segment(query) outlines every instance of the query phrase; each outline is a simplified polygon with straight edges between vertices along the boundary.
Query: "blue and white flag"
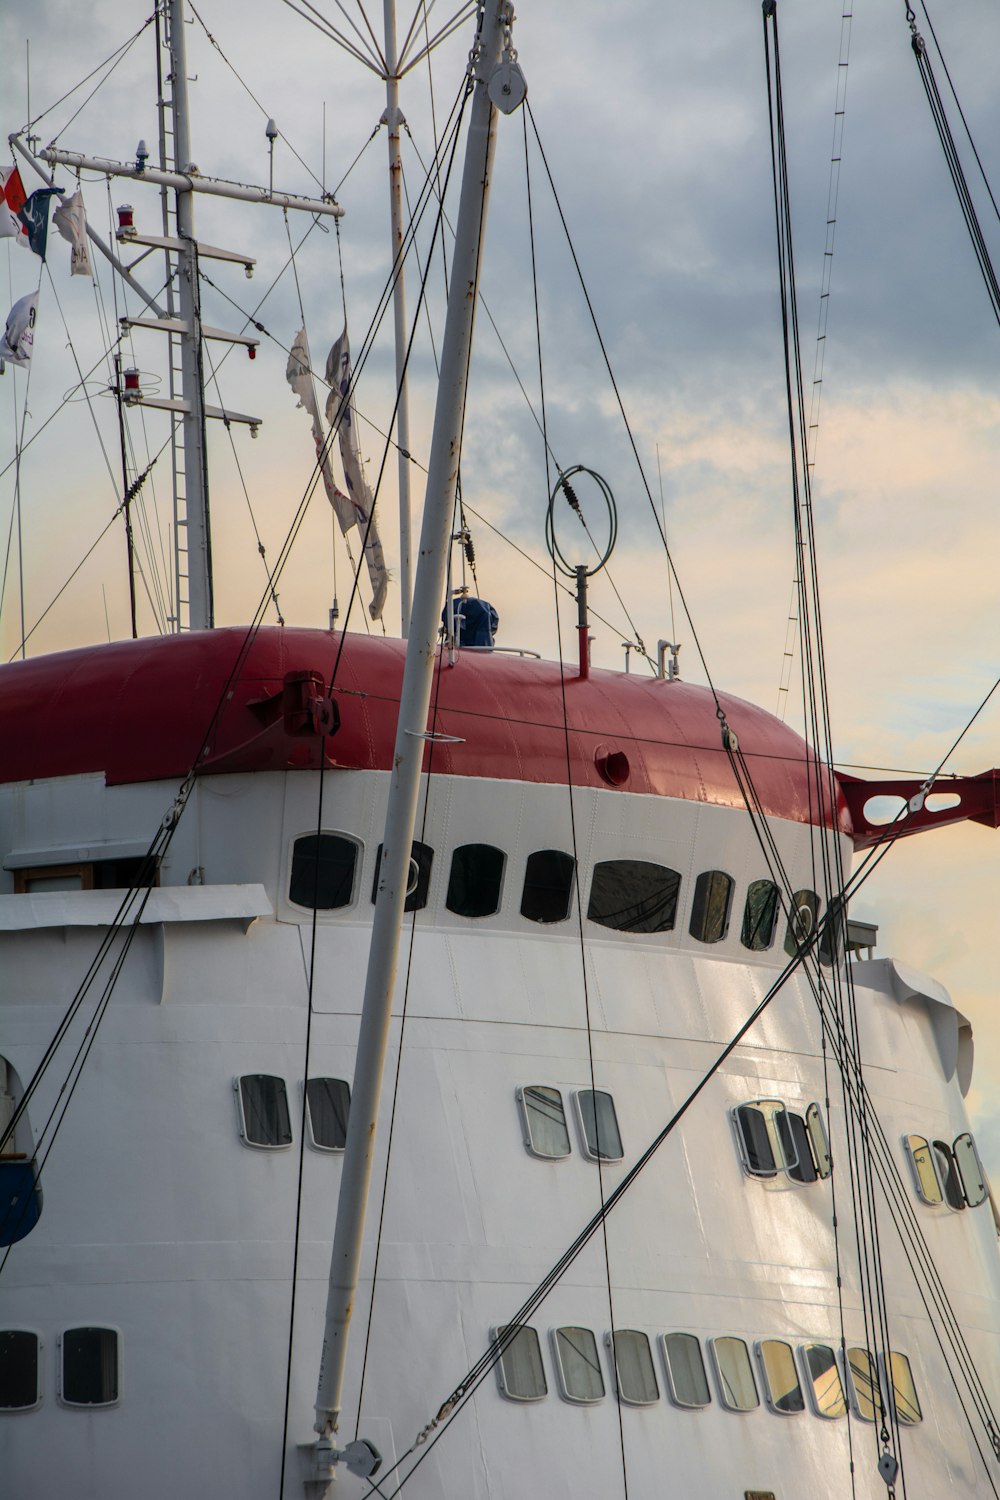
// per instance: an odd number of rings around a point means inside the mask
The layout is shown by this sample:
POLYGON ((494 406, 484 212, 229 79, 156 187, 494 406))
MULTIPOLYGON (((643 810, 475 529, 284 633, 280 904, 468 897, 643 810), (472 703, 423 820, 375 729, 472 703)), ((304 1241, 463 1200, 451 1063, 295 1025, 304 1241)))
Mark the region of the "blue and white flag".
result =
POLYGON ((48 228, 49 202, 52 196, 62 196, 62 190, 55 188, 41 188, 32 193, 18 211, 18 216, 27 233, 29 248, 44 261, 46 250, 48 228))

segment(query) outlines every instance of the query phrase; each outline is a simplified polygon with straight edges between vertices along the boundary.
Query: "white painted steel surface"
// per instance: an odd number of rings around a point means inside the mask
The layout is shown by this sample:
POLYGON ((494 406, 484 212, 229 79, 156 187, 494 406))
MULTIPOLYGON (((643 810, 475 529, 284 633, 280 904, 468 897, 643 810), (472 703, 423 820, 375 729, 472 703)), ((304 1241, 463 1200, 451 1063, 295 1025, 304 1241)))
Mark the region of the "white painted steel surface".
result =
MULTIPOLYGON (((43 1337, 43 1403, 33 1412, 0 1414, 6 1488, 16 1495, 157 1500, 216 1492, 272 1500, 278 1491, 305 1030, 309 918, 285 896, 293 838, 315 830, 316 776, 304 773, 204 778, 164 862, 159 901, 232 910, 224 886, 256 891, 257 920, 150 922, 141 928, 44 1173, 40 1224, 12 1250, 0 1282, 0 1326, 34 1329, 43 1337), (56 1341, 63 1328, 99 1323, 122 1329, 124 1364, 121 1404, 87 1413, 56 1400, 56 1341), (232 1080, 249 1071, 286 1080, 296 1140, 289 1150, 257 1151, 240 1142, 232 1080), (201 865, 207 885, 187 887, 188 871, 201 865)), ((541 928, 518 915, 524 863, 533 848, 570 848, 568 797, 554 788, 436 777, 426 791, 434 859, 428 906, 403 928, 412 949, 406 1029, 360 1429, 394 1461, 598 1205, 598 1170, 580 1151, 551 1164, 525 1152, 514 1091, 531 1082, 571 1091, 590 1086, 580 947, 573 922, 541 928), (481 839, 508 853, 501 912, 472 922, 444 910, 451 849, 481 839)), ((797 1110, 825 1094, 815 1009, 805 984, 793 980, 734 1054, 607 1223, 615 1325, 660 1333, 839 1342, 829 1185, 750 1180, 741 1170, 728 1110, 748 1098, 780 1097, 797 1110)), ((743 951, 735 915, 726 941, 708 950, 686 934, 694 877, 701 868, 727 868, 741 893, 762 871, 746 815, 696 804, 599 791, 575 793, 584 897, 594 860, 628 855, 668 861, 684 879, 675 932, 641 938, 584 925, 596 1082, 614 1094, 626 1160, 601 1168, 610 1192, 771 982, 784 954, 743 951)), ((612 1495, 622 1492, 618 1421, 603 1336, 610 1325, 603 1251, 597 1237, 536 1315, 550 1389, 543 1403, 510 1403, 491 1376, 406 1489, 417 1498, 612 1495), (596 1406, 576 1407, 558 1396, 548 1331, 568 1323, 595 1330, 609 1395, 596 1406)), ((630 1493, 730 1495, 770 1488, 780 1499, 850 1494, 846 1422, 722 1410, 681 1411, 667 1402, 661 1350, 654 1347, 661 1401, 622 1412, 630 1493)), ((879 960, 855 965, 867 1082, 905 1182, 904 1133, 951 1139, 968 1127, 960 1087, 960 1036, 948 1075, 947 993, 900 964, 879 960)), ((355 836, 365 847, 352 908, 319 919, 311 1075, 351 1078, 387 775, 339 771, 328 776, 325 827, 355 836)), ((894 1229, 881 1217, 894 1346, 910 1356, 926 1420, 903 1434, 908 1494, 981 1496, 985 1479, 894 1229)), ((170 784, 107 788, 99 776, 0 788, 0 847, 39 850, 117 840, 155 826, 174 796, 170 784)), ((92 955, 99 933, 70 924, 0 934, 0 1050, 27 1081, 92 955)), ((910 1197, 989 1390, 997 1389, 1000 1281, 991 1210, 931 1208, 910 1197)), ((339 1157, 306 1149, 289 1446, 309 1439, 339 1157)), ((838 1080, 833 1073, 830 1111, 849 1341, 864 1342, 851 1233, 838 1080)), ((882 1500, 872 1428, 853 1421, 858 1496, 882 1500)), ((793 879, 807 884, 809 830, 774 825, 793 879)), ((378 1212, 369 1215, 356 1320, 367 1332, 378 1212)), ((36 1141, 66 1072, 63 1064, 48 1072, 29 1113, 36 1141)), ((353 1436, 363 1339, 349 1353, 342 1429, 353 1436)), ((383 1109, 391 1100, 406 979, 397 981, 383 1109)), ((366 1486, 341 1473, 337 1493, 360 1500, 366 1486)), ((13 872, 3 872, 4 907, 38 900, 12 895, 13 872)), ((376 1199, 386 1174, 386 1141, 375 1152, 376 1199)))

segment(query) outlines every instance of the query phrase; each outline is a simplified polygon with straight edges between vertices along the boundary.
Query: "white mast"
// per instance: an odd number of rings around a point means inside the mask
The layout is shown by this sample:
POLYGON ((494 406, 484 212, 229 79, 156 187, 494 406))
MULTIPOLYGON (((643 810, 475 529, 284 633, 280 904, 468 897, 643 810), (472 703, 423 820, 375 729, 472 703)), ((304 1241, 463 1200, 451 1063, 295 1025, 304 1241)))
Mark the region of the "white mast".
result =
POLYGON ((408 385, 406 368, 407 330, 404 262, 403 258, 404 222, 402 203, 402 165, 400 151, 400 125, 399 92, 395 0, 384 0, 386 108, 385 116, 388 138, 392 264, 395 270, 393 297, 396 380, 398 399, 396 419, 400 553, 399 574, 401 637, 407 638, 410 627, 411 593, 411 527, 408 385))
POLYGON ((316 1404, 315 1479, 339 1420, 349 1325, 355 1300, 397 964, 400 930, 406 893, 449 544, 464 419, 468 365, 495 138, 496 113, 487 88, 497 68, 513 15, 509 0, 485 0, 470 66, 474 89, 464 167, 420 542, 420 563, 416 579, 391 778, 332 1257, 326 1323, 316 1404))
MULTIPOLYGON (((188 618, 191 629, 212 628, 214 611, 210 535, 198 259, 194 228, 194 195, 188 188, 176 190, 176 225, 181 247, 178 256, 178 303, 182 329, 180 336, 183 411, 184 491, 184 516, 177 514, 176 525, 186 530, 187 588, 188 618)), ((168 0, 171 100, 175 168, 185 174, 190 168, 189 116, 184 27, 184 0, 168 0)), ((177 611, 183 611, 182 579, 178 576, 177 611)), ((178 539, 178 556, 185 550, 178 539)))

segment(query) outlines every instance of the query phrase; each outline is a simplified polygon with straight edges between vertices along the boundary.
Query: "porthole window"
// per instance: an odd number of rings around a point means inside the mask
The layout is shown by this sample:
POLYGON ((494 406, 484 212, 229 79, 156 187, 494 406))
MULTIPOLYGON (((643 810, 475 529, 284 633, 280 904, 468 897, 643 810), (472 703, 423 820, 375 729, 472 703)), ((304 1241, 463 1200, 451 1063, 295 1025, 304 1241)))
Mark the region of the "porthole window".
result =
POLYGON ((590 920, 610 929, 640 933, 654 933, 673 930, 680 887, 680 873, 666 867, 649 862, 633 860, 603 861, 594 867, 587 915, 590 920))
MULTIPOLYGON (((521 1326, 505 1344, 496 1366, 500 1390, 508 1399, 520 1401, 536 1401, 545 1398, 548 1390, 537 1332, 531 1326, 521 1326)), ((494 1338, 501 1341, 506 1338, 508 1327, 502 1326, 494 1330, 494 1338)))
POLYGON ((493 914, 499 910, 506 854, 500 849, 487 844, 469 844, 455 848, 452 858, 446 902, 447 910, 467 918, 482 918, 493 914))
MULTIPOLYGON (((434 855, 433 848, 416 840, 411 844, 411 857, 408 870, 404 912, 410 912, 425 908, 428 901, 429 884, 434 855)), ((371 898, 372 904, 376 903, 383 845, 379 844, 376 859, 371 898)))
POLYGON ((710 1405, 711 1397, 699 1340, 692 1334, 675 1332, 662 1335, 662 1348, 667 1378, 667 1386, 670 1399, 677 1406, 688 1409, 698 1409, 710 1405))
POLYGON ((520 911, 525 918, 540 923, 553 923, 565 920, 569 914, 575 870, 575 862, 572 856, 557 850, 540 850, 532 853, 527 859, 520 911))
POLYGON ((819 1417, 831 1420, 838 1419, 846 1414, 847 1405, 836 1357, 832 1347, 821 1344, 808 1344, 801 1347, 807 1375, 807 1383, 814 1410, 819 1417))
POLYGON ((0 1330, 0 1411, 30 1410, 39 1405, 41 1400, 40 1377, 40 1340, 35 1332, 19 1330, 0 1330))
POLYGON ((947 1142, 935 1140, 932 1147, 946 1203, 955 1210, 964 1210, 967 1205, 957 1165, 951 1149, 947 1142))
POLYGON ((759 1398, 746 1343, 741 1339, 733 1337, 720 1337, 712 1340, 711 1344, 719 1385, 721 1402, 729 1411, 742 1412, 753 1410, 759 1406, 759 1398))
POLYGON ((62 1334, 60 1396, 65 1405, 89 1407, 108 1406, 118 1403, 120 1395, 120 1335, 117 1330, 105 1327, 76 1327, 67 1330, 62 1334))
POLYGON ((866 1348, 852 1347, 847 1350, 847 1366, 848 1382, 854 1406, 859 1418, 873 1423, 878 1416, 881 1403, 881 1396, 877 1370, 871 1355, 866 1348))
POLYGON ((548 1159, 560 1159, 570 1155, 571 1147, 562 1095, 558 1089, 542 1085, 524 1086, 517 1091, 526 1148, 535 1156, 548 1159))
POLYGON ((788 924, 784 944, 784 951, 790 956, 795 956, 803 944, 807 943, 815 931, 820 905, 818 896, 812 890, 804 889, 793 894, 791 905, 791 917, 788 924))
POLYGON ((305 835, 295 840, 293 847, 288 899, 294 904, 310 910, 332 910, 349 906, 353 899, 355 875, 359 847, 355 841, 338 834, 322 833, 305 835))
POLYGON ((730 876, 721 870, 704 871, 697 877, 689 927, 690 934, 703 943, 714 943, 724 940, 727 934, 734 882, 730 876))
POLYGON ((615 1330, 612 1337, 612 1344, 618 1392, 622 1402, 631 1405, 651 1405, 659 1400, 659 1391, 648 1336, 639 1330, 615 1330))
POLYGON ((310 1140, 315 1149, 341 1153, 345 1149, 350 1103, 350 1087, 346 1080, 333 1078, 310 1078, 306 1085, 307 1116, 310 1140))
POLYGON ((943 1194, 936 1167, 933 1152, 927 1139, 918 1135, 905 1136, 905 1145, 912 1167, 917 1194, 926 1204, 935 1205, 943 1203, 943 1194))
POLYGON ((972 1136, 967 1132, 957 1136, 952 1148, 953 1156, 960 1178, 965 1200, 969 1207, 976 1207, 985 1201, 989 1192, 985 1174, 972 1136))
POLYGON ((916 1425, 922 1421, 922 1411, 916 1390, 909 1359, 903 1354, 893 1351, 889 1355, 889 1369, 892 1399, 899 1422, 908 1425, 916 1425))
POLYGON ((765 1397, 771 1410, 782 1415, 790 1415, 802 1412, 805 1408, 805 1401, 800 1384, 792 1348, 787 1342, 772 1339, 759 1342, 757 1348, 763 1379, 765 1397))
POLYGON ((624 1154, 613 1097, 606 1091, 585 1089, 576 1091, 575 1098, 582 1135, 584 1154, 592 1160, 609 1161, 620 1161, 624 1154))
POLYGON ((750 882, 744 908, 741 930, 741 944, 752 951, 766 951, 772 946, 779 907, 779 889, 771 880, 762 879, 750 882))
POLYGON ((244 1075, 236 1081, 235 1088, 239 1111, 240 1133, 246 1144, 260 1148, 276 1149, 290 1146, 292 1135, 285 1080, 271 1075, 244 1075))
POLYGON ((553 1332, 553 1346, 560 1389, 566 1400, 579 1404, 591 1404, 603 1399, 605 1392, 596 1339, 592 1330, 579 1327, 562 1327, 553 1332))

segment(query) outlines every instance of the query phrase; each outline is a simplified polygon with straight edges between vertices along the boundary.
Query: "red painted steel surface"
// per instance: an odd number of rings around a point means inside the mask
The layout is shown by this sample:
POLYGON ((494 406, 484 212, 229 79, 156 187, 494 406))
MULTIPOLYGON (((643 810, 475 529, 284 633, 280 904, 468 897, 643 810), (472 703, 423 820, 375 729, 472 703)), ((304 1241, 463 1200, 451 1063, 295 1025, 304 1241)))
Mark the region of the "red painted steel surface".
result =
MULTIPOLYGON (((247 633, 240 628, 94 646, 0 666, 0 782, 101 772, 110 785, 182 777, 198 759, 205 773, 317 768, 320 740, 287 733, 281 707, 285 674, 313 672, 329 683, 341 638, 322 631, 270 627, 259 630, 236 682, 228 685, 247 633), (206 744, 205 733, 222 701, 226 709, 206 744)), ((714 701, 707 688, 597 670, 584 680, 567 667, 565 696, 573 784, 646 793, 743 808, 743 800, 722 744, 714 701)), ((433 768, 437 773, 565 785, 567 768, 559 665, 497 654, 464 652, 434 680, 435 732, 462 739, 433 745, 433 768)), ((341 730, 327 742, 327 765, 388 770, 392 756, 405 647, 398 640, 350 635, 346 639, 332 695, 341 714, 341 730)), ((802 738, 765 711, 724 694, 722 708, 745 756, 764 812, 801 823, 817 822, 802 738)), ((846 803, 839 799, 839 824, 845 833, 852 831, 846 803)))

